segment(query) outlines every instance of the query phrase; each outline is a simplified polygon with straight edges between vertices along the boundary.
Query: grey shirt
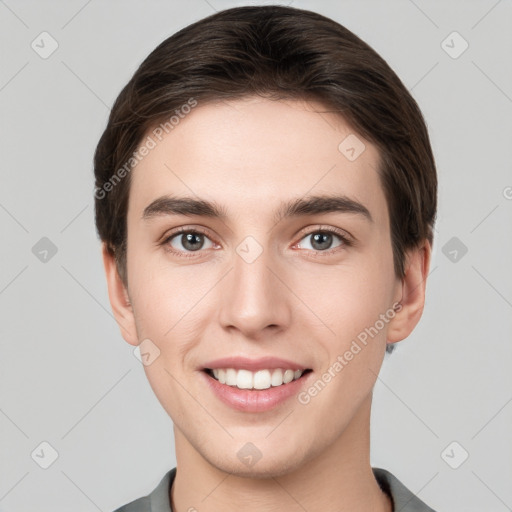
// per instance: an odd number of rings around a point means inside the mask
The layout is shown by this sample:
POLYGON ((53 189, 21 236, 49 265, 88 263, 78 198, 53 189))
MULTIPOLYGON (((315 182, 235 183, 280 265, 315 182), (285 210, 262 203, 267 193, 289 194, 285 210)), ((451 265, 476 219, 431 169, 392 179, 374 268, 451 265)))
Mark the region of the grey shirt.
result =
MULTIPOLYGON (((393 504, 393 512, 435 512, 409 490, 391 473, 384 469, 378 468, 372 468, 375 477, 382 490, 391 497, 393 504)), ((148 495, 135 500, 115 510, 114 512, 173 512, 170 505, 169 496, 169 491, 173 483, 176 472, 176 467, 167 472, 155 489, 148 495)))

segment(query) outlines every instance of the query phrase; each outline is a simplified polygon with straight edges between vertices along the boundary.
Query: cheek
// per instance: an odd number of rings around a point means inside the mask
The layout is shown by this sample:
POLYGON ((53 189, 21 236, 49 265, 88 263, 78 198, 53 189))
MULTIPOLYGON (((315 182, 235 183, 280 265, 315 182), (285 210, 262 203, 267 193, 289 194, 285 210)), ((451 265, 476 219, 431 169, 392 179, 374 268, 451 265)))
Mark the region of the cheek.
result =
POLYGON ((325 281, 324 294, 318 294, 314 308, 333 332, 323 330, 328 334, 316 337, 317 347, 321 344, 327 357, 322 360, 322 368, 318 371, 315 389, 303 399, 313 401, 316 407, 327 415, 325 422, 335 429, 341 428, 341 423, 351 416, 373 388, 385 354, 387 327, 394 314, 389 300, 391 280, 389 276, 389 269, 376 262, 372 265, 368 264, 338 275, 335 279, 325 281), (333 403, 337 404, 336 412, 332 408, 333 403))
POLYGON ((305 270, 300 274, 307 277, 296 278, 293 286, 304 303, 310 310, 307 317, 313 319, 317 317, 323 323, 325 333, 330 345, 340 349, 353 339, 363 330, 375 324, 381 314, 385 314, 391 304, 393 282, 392 269, 392 263, 384 257, 378 258, 370 256, 360 262, 312 271, 305 270), (328 331, 325 326, 329 327, 328 331))
POLYGON ((204 327, 205 318, 204 309, 208 301, 206 296, 217 280, 210 270, 201 271, 193 265, 187 265, 182 267, 172 266, 161 256, 153 258, 147 254, 138 255, 135 251, 132 266, 129 270, 131 294, 137 331, 140 339, 148 338, 154 342, 164 357, 166 367, 172 368, 174 372, 179 371, 187 352, 202 339, 200 332, 204 327))
POLYGON ((160 338, 173 326, 177 319, 184 315, 189 307, 189 303, 193 297, 195 288, 192 283, 188 286, 182 269, 170 267, 158 251, 153 254, 133 246, 132 256, 128 263, 128 269, 130 292, 136 315, 136 319, 139 325, 150 330, 152 334, 160 338))

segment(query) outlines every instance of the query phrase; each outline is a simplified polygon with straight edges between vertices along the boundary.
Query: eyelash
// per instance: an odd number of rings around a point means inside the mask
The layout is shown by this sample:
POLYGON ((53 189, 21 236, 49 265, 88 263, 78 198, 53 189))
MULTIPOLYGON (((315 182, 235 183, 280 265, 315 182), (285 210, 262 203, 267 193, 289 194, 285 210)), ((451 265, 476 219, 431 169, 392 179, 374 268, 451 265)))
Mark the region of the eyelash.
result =
MULTIPOLYGON (((336 251, 341 250, 345 247, 350 247, 354 245, 354 242, 346 235, 344 231, 330 227, 322 227, 302 234, 299 241, 308 236, 319 233, 323 234, 328 233, 336 235, 342 241, 342 245, 324 251, 316 250, 313 251, 315 255, 329 255, 336 251)), ((201 234, 209 238, 208 233, 204 230, 200 228, 190 228, 182 227, 172 232, 159 244, 164 246, 165 250, 179 257, 186 257, 184 258, 197 257, 195 253, 200 253, 205 251, 192 251, 186 252, 174 250, 168 245, 171 240, 177 236, 183 234, 201 234)))

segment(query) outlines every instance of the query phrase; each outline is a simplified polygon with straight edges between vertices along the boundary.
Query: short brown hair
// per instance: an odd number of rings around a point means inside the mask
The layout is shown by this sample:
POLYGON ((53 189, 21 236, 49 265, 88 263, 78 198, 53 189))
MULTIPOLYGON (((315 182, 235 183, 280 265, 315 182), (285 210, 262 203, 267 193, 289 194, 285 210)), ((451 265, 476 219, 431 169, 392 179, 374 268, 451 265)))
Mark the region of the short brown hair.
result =
POLYGON ((162 42, 143 62, 115 101, 105 130, 97 146, 94 159, 96 227, 100 238, 115 257, 120 277, 127 284, 126 263, 127 211, 131 174, 126 164, 131 160, 147 131, 167 119, 192 98, 200 103, 259 95, 273 99, 293 99, 316 100, 333 112, 339 113, 354 131, 377 146, 380 156, 379 174, 388 205, 395 275, 404 277, 405 250, 418 246, 426 238, 432 246, 437 204, 437 174, 426 125, 417 103, 391 68, 371 47, 342 25, 315 12, 282 6, 247 6, 223 10, 186 27, 162 42))

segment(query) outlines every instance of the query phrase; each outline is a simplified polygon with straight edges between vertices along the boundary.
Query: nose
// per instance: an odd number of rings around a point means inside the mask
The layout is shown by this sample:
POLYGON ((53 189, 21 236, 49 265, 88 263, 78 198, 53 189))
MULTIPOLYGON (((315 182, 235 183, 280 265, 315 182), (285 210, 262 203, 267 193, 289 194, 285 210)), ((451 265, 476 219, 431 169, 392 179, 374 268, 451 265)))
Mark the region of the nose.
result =
POLYGON ((247 338, 256 339, 261 339, 270 333, 286 329, 290 322, 291 316, 291 301, 293 296, 285 284, 286 279, 279 267, 279 262, 272 258, 269 250, 265 250, 252 261, 241 252, 234 254, 232 270, 223 282, 220 291, 220 312, 219 316, 222 327, 228 330, 237 331, 247 338))

